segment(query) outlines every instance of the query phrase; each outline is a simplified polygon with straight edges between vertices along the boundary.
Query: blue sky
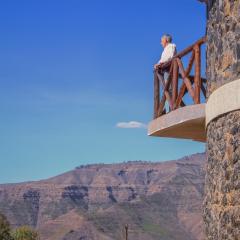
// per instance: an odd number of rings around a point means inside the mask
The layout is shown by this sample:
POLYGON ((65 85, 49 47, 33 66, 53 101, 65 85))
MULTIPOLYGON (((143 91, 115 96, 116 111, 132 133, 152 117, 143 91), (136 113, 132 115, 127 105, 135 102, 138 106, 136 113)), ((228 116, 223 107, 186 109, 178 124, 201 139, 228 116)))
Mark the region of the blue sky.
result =
POLYGON ((204 144, 190 141, 148 137, 146 128, 132 128, 128 129, 116 127, 119 122, 137 121, 146 124, 152 119, 153 101, 153 92, 152 67, 161 54, 160 38, 163 33, 171 33, 179 51, 205 34, 205 6, 196 0, 148 1, 127 0, 117 1, 108 0, 100 1, 66 0, 16 1, 2 1, 0 11, 0 110, 0 159, 1 163, 0 174, 0 183, 36 180, 49 177, 70 170, 79 165, 99 162, 110 163, 132 160, 144 160, 159 161, 173 159, 196 152, 203 152, 205 148, 204 144))

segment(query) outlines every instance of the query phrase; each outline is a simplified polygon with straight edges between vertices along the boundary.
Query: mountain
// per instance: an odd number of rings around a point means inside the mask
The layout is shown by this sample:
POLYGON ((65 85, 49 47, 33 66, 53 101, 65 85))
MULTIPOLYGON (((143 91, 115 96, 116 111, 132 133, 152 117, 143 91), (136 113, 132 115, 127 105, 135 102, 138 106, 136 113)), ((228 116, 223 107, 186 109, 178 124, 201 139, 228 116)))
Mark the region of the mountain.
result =
POLYGON ((42 240, 120 240, 124 239, 124 228, 127 223, 129 227, 129 240, 203 240, 202 212, 201 208, 203 199, 205 167, 205 153, 195 154, 175 161, 159 162, 148 162, 138 161, 115 164, 99 164, 80 166, 73 170, 58 176, 45 180, 14 184, 0 184, 0 212, 6 215, 13 226, 29 225, 35 228, 40 232, 42 240))

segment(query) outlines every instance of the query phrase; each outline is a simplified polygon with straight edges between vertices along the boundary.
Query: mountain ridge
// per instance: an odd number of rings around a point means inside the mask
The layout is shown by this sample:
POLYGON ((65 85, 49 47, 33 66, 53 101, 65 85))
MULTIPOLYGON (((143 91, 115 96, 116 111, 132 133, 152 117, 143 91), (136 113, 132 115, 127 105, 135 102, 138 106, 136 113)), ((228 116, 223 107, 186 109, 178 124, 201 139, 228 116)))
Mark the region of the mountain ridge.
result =
POLYGON ((158 239, 160 235, 165 239, 187 239, 200 240, 202 235, 201 209, 204 181, 204 165, 205 153, 199 153, 176 160, 161 162, 137 161, 118 163, 81 165, 72 170, 48 179, 14 184, 0 184, 0 212, 5 213, 14 227, 24 224, 27 224, 38 229, 43 240, 76 239, 86 239, 121 240, 123 233, 123 226, 127 222, 134 233, 131 233, 131 239, 153 240, 158 239))

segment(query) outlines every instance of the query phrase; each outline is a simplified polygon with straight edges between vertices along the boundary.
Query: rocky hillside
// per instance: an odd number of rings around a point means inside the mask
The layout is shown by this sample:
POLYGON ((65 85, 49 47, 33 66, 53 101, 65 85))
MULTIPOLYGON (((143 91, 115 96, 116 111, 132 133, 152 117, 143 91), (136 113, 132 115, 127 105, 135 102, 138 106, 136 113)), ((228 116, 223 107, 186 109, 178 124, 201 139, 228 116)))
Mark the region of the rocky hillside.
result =
POLYGON ((167 240, 203 240, 203 235, 201 215, 201 208, 203 196, 205 154, 196 154, 176 161, 160 162, 156 163, 139 161, 116 164, 101 164, 81 166, 70 172, 42 181, 0 185, 0 211, 8 217, 13 226, 30 225, 36 228, 41 234, 41 240, 123 240, 125 223, 129 225, 129 240, 154 240, 158 239, 167 240))

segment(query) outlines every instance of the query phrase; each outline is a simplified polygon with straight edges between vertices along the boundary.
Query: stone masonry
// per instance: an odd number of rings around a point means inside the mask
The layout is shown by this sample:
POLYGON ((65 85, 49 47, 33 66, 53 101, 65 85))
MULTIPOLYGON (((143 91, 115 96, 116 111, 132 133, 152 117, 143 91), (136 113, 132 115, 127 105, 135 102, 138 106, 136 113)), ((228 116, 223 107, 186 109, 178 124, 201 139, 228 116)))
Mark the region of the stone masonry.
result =
MULTIPOLYGON (((210 122, 207 127, 207 157, 205 193, 203 212, 205 227, 206 240, 240 240, 240 109, 223 115, 210 122)), ((219 86, 235 80, 240 79, 240 0, 208 0, 208 7, 207 38, 207 80, 208 78, 207 93, 208 98, 219 86)))
POLYGON ((240 77, 240 72, 240 6, 240 0, 216 0, 211 2, 210 0, 211 4, 208 9, 209 9, 207 27, 207 60, 208 96, 215 90, 220 86, 226 83, 234 80, 240 77))

